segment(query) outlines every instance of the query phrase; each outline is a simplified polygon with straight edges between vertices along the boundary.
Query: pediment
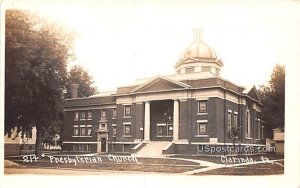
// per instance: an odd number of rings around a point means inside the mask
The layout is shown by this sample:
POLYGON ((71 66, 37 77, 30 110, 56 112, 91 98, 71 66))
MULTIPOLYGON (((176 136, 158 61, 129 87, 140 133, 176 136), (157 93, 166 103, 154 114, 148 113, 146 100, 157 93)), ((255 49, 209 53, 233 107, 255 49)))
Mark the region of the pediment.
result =
POLYGON ((189 88, 190 86, 186 84, 176 81, 161 77, 157 77, 153 79, 152 79, 145 83, 139 86, 132 91, 133 93, 140 92, 150 92, 161 91, 178 89, 189 88))
POLYGON ((260 101, 260 98, 257 90, 254 85, 247 94, 249 97, 258 101, 260 101))

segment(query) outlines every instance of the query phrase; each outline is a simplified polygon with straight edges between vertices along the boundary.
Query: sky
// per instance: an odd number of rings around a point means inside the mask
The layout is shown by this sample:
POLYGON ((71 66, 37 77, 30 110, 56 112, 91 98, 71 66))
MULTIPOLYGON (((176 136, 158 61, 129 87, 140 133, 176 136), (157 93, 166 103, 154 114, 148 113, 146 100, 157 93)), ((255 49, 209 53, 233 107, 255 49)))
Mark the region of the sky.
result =
POLYGON ((63 3, 58 1, 52 1, 24 3, 13 3, 9 6, 39 11, 41 15, 45 15, 56 21, 64 24, 66 28, 74 28, 79 35, 75 43, 76 60, 69 65, 79 64, 89 71, 90 75, 94 78, 95 84, 101 92, 114 90, 118 87, 131 84, 135 79, 151 77, 159 75, 168 75, 175 74, 174 66, 182 53, 193 40, 193 29, 199 27, 203 29, 203 40, 216 51, 218 58, 222 59, 224 66, 221 71, 221 77, 242 86, 261 85, 267 83, 276 63, 283 65, 293 62, 300 56, 294 50, 299 49, 299 3, 291 1, 182 1, 148 1, 130 0, 118 1, 67 1, 63 3))

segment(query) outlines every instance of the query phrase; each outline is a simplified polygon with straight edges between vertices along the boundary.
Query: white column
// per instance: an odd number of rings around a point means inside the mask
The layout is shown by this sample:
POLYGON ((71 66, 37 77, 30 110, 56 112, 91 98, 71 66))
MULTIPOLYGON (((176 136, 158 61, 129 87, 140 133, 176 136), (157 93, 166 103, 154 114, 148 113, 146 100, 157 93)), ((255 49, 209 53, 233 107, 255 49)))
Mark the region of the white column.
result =
POLYGON ((148 101, 146 102, 145 103, 145 112, 144 127, 144 140, 146 141, 150 141, 150 102, 148 101))
POLYGON ((174 100, 173 118, 173 140, 176 141, 179 139, 179 102, 178 100, 174 100))

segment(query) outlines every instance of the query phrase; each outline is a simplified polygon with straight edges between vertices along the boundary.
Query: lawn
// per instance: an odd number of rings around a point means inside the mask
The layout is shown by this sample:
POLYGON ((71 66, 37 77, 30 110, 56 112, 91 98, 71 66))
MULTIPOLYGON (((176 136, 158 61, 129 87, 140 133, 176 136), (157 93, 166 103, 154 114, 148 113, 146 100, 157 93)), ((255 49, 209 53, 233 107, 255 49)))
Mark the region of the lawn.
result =
POLYGON ((194 175, 269 175, 280 174, 284 174, 284 167, 277 164, 261 163, 262 164, 245 165, 233 167, 226 167, 208 171, 199 173, 194 175))
MULTIPOLYGON (((74 169, 86 171, 90 170, 97 171, 126 171, 145 172, 168 173, 182 173, 198 169, 206 168, 206 166, 202 166, 199 162, 187 161, 183 159, 193 159, 206 161, 225 165, 217 169, 206 171, 196 174, 197 175, 259 175, 284 174, 284 161, 279 161, 272 163, 261 163, 264 159, 272 160, 283 159, 283 156, 273 155, 263 155, 263 160, 261 155, 247 156, 229 156, 224 163, 225 158, 220 156, 177 156, 175 159, 171 158, 130 158, 130 155, 107 155, 87 154, 83 155, 82 153, 53 153, 45 156, 40 159, 36 160, 33 158, 26 161, 22 156, 18 157, 10 157, 5 158, 20 165, 16 166, 4 167, 7 168, 12 168, 19 169, 23 172, 30 169, 74 169), (255 162, 247 165, 242 164, 248 164, 242 162, 246 159, 259 162, 257 165, 255 162), (128 160, 133 159, 135 160, 128 160)), ((5 174, 16 172, 7 170, 5 174)))
MULTIPOLYGON (((62 163, 60 162, 56 163, 54 159, 51 161, 49 157, 44 157, 36 161, 36 163, 34 159, 32 162, 24 162, 23 157, 6 158, 20 165, 16 168, 41 168, 46 169, 44 168, 71 169, 88 169, 101 170, 124 171, 136 171, 147 172, 170 173, 182 173, 188 171, 197 169, 204 168, 204 166, 200 166, 199 163, 182 160, 169 159, 153 158, 137 158, 138 164, 134 161, 130 161, 118 162, 110 160, 107 155, 97 155, 94 157, 100 157, 102 161, 98 161, 94 163, 79 163, 81 162, 75 163, 62 163)), ((62 157, 57 155, 56 157, 62 157)))

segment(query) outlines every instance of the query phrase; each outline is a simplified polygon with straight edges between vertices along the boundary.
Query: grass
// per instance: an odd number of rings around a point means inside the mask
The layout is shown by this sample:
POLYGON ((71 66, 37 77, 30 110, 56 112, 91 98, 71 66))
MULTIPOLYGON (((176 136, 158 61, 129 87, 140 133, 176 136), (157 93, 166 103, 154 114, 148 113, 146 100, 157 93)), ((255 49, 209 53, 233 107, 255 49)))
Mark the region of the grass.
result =
MULTIPOLYGON (((46 156, 34 162, 23 162, 23 157, 8 157, 7 159, 19 164, 19 166, 4 167, 7 168, 13 168, 20 169, 21 172, 15 171, 10 173, 21 173, 29 169, 28 174, 30 169, 74 169, 88 171, 106 170, 113 171, 134 171, 145 172, 168 173, 185 173, 183 172, 204 168, 206 167, 198 165, 200 163, 182 160, 180 158, 201 160, 220 164, 224 164, 224 167, 218 169, 202 172, 195 175, 259 175, 284 174, 284 161, 278 161, 272 164, 266 163, 246 165, 234 166, 231 164, 238 164, 239 160, 232 163, 223 163, 220 156, 177 156, 178 159, 162 158, 137 158, 138 163, 135 161, 126 161, 118 162, 109 160, 108 155, 91 155, 80 153, 56 153, 52 152, 51 156, 60 157, 66 157, 68 154, 72 159, 76 156, 81 156, 100 157, 102 162, 92 163, 84 163, 80 162, 74 163, 65 163, 50 161, 50 158, 46 156)), ((251 156, 238 156, 238 158, 245 158, 247 157, 258 162, 261 161, 261 155, 255 155, 251 156)), ((285 157, 272 154, 274 155, 263 155, 264 158, 268 158, 270 160, 282 159, 285 157)), ((8 170, 4 173, 9 174, 8 170)))
POLYGON ((281 166, 276 164, 263 163, 261 164, 246 165, 234 167, 226 167, 208 171, 199 173, 194 175, 241 175, 239 176, 248 175, 269 175, 280 174, 284 174, 284 167, 281 166))

